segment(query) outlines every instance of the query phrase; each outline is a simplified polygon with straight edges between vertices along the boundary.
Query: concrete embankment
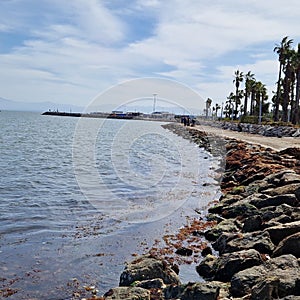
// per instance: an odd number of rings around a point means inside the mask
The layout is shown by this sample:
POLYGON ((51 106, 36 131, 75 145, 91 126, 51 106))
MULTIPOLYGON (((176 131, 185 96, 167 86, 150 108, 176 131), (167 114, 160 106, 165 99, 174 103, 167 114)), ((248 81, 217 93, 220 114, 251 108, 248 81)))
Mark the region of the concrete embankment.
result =
POLYGON ((300 269, 299 265, 300 247, 300 148, 290 148, 280 151, 234 139, 227 138, 213 139, 206 133, 194 128, 184 127, 178 124, 169 124, 166 128, 196 143, 217 155, 221 155, 223 150, 218 151, 218 147, 225 147, 224 166, 220 182, 222 195, 218 202, 211 205, 204 220, 194 220, 199 228, 185 228, 180 235, 186 235, 187 240, 192 240, 194 244, 186 244, 184 248, 179 248, 167 258, 159 255, 160 251, 152 251, 128 263, 120 277, 120 286, 108 291, 101 299, 206 299, 210 300, 249 299, 255 300, 264 299, 300 299, 300 269), (196 268, 199 275, 199 282, 181 283, 178 274, 180 267, 174 263, 175 257, 192 255, 194 251, 202 255, 201 261, 196 268), (207 241, 204 248, 203 239, 207 241), (196 242, 199 237, 198 249, 196 242), (211 144, 212 139, 216 144, 211 144))

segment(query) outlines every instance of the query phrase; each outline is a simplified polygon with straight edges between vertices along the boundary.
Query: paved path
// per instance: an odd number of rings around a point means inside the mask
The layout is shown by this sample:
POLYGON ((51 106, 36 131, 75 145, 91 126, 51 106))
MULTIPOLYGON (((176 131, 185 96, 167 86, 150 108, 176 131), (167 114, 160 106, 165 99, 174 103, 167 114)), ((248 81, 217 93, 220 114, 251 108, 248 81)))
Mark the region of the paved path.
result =
POLYGON ((254 144, 258 144, 262 146, 271 148, 278 151, 288 148, 293 148, 295 147, 300 148, 300 138, 286 137, 279 138, 277 137, 266 137, 261 135, 245 133, 246 132, 239 132, 228 130, 224 130, 220 128, 208 126, 200 125, 193 127, 199 130, 207 132, 208 134, 212 134, 217 135, 223 137, 227 137, 236 139, 244 141, 248 143, 254 144))

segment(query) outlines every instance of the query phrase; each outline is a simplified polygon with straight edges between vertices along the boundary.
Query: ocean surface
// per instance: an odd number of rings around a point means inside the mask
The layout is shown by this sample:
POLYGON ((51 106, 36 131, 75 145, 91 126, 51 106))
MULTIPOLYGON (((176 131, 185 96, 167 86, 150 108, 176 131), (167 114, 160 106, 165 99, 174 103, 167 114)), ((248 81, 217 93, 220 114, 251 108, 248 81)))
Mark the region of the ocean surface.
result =
MULTIPOLYGON (((132 259, 134 254, 142 254, 166 233, 174 232, 187 222, 187 216, 197 216, 196 210, 205 210, 209 202, 216 199, 218 189, 213 178, 217 163, 208 153, 194 144, 162 128, 160 122, 117 120, 44 116, 37 113, 1 111, 0 117, 0 299, 71 299, 78 286, 93 285, 98 289, 100 294, 117 285, 125 262, 132 259)), ((180 276, 183 281, 199 279, 194 269, 182 266, 180 276)))

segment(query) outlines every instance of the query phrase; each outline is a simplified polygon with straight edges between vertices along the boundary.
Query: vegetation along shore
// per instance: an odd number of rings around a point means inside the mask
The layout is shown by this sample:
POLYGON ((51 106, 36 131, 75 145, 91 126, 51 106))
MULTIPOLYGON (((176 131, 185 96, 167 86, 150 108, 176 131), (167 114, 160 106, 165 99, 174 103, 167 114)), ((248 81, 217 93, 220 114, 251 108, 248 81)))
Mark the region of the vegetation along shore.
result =
POLYGON ((195 128, 173 123, 163 127, 205 148, 215 155, 219 155, 217 145, 223 144, 226 149, 224 169, 220 168, 220 184, 223 195, 209 207, 207 213, 189 221, 189 224, 179 229, 177 234, 162 237, 165 246, 154 246, 150 251, 128 263, 120 276, 119 286, 112 289, 102 296, 91 295, 89 299, 192 299, 222 300, 237 299, 249 299, 253 300, 270 299, 295 300, 300 299, 300 269, 299 265, 300 249, 300 159, 300 148, 289 148, 279 151, 231 138, 221 138, 217 142, 217 137, 195 128), (197 261, 196 270, 199 275, 199 282, 181 283, 179 277, 180 265, 197 261))

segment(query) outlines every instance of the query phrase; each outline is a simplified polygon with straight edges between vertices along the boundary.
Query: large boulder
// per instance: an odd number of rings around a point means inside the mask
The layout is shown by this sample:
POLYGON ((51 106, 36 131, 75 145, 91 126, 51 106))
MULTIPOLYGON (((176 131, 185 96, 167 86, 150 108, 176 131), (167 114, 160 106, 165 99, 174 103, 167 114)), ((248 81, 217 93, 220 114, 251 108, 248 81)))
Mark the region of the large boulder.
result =
POLYGON ((272 206, 277 206, 283 204, 287 204, 291 206, 295 207, 299 205, 299 201, 296 197, 295 194, 280 194, 282 195, 277 195, 269 197, 265 199, 256 199, 251 201, 250 203, 257 208, 260 208, 272 206))
POLYGON ((274 245, 271 240, 269 235, 268 232, 263 232, 257 231, 259 232, 245 233, 241 234, 237 237, 232 239, 228 241, 223 250, 223 253, 228 252, 232 252, 251 249, 254 249, 261 253, 267 254, 271 254, 272 253, 274 249, 274 245))
POLYGON ((300 232, 298 232, 288 237, 287 237, 280 242, 274 251, 273 254, 274 257, 283 255, 284 254, 291 254, 297 257, 298 258, 300 258, 300 232))
POLYGON ((296 221, 294 222, 288 223, 266 228, 264 231, 264 232, 268 232, 272 241, 275 245, 278 245, 280 241, 287 237, 296 233, 300 231, 300 221, 296 221))
POLYGON ((213 255, 209 254, 204 258, 196 268, 197 273, 205 279, 210 279, 214 277, 216 272, 216 268, 215 270, 216 265, 217 257, 213 255))
POLYGON ((238 272, 245 269, 262 264, 263 262, 259 252, 253 249, 248 250, 244 250, 232 253, 227 253, 219 257, 215 262, 214 268, 216 272, 214 279, 219 281, 226 282, 230 281, 233 275, 238 272))
POLYGON ((239 272, 234 275, 231 280, 231 292, 234 297, 242 297, 248 294, 251 294, 252 288, 257 285, 263 286, 263 283, 267 281, 267 279, 275 276, 279 278, 278 287, 278 297, 285 297, 289 295, 299 295, 300 291, 300 283, 299 279, 300 269, 298 261, 296 257, 292 255, 284 255, 279 257, 274 258, 267 261, 263 265, 255 266, 239 272))
POLYGON ((154 258, 148 255, 144 255, 146 256, 141 256, 129 263, 127 265, 122 273, 120 277, 120 281, 119 286, 130 286, 133 282, 138 281, 150 280, 152 279, 161 278, 165 284, 179 284, 180 281, 178 275, 169 267, 167 265, 164 261, 154 258))

